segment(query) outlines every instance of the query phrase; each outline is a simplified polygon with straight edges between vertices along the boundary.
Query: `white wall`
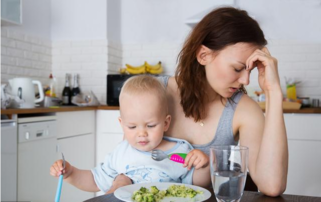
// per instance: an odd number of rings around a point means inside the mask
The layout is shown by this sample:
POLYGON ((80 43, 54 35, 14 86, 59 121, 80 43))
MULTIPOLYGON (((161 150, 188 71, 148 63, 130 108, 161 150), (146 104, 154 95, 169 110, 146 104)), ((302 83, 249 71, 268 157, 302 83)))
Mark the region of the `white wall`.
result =
POLYGON ((43 85, 48 84, 49 76, 52 70, 51 61, 52 60, 51 53, 51 41, 47 39, 47 40, 26 34, 15 30, 2 28, 1 31, 1 82, 6 82, 10 79, 16 77, 29 77, 41 81, 43 85))
POLYGON ((190 27, 183 23, 184 21, 195 14, 214 6, 225 2, 230 3, 233 1, 227 1, 221 0, 217 1, 207 0, 198 1, 188 0, 164 0, 160 1, 138 0, 133 1, 131 0, 122 0, 121 23, 122 37, 121 39, 123 44, 138 43, 152 43, 173 42, 175 43, 183 41, 190 30, 190 27))
POLYGON ((109 41, 115 42, 119 44, 121 43, 121 31, 122 33, 121 26, 121 14, 122 10, 121 5, 121 0, 108 0, 107 3, 107 37, 109 41))
POLYGON ((106 13, 107 5, 106 0, 97 0, 93 1, 83 0, 52 0, 51 3, 51 38, 53 41, 64 40, 89 40, 106 39, 107 33, 107 11, 106 13))
POLYGON ((10 26, 9 29, 14 30, 21 33, 25 33, 25 34, 46 39, 50 39, 51 35, 51 0, 22 0, 22 12, 23 20, 22 25, 18 26, 10 26))
MULTIPOLYGON (((8 38, 17 44, 29 37, 38 39, 45 44, 49 38, 54 45, 51 65, 54 72, 58 72, 59 83, 62 85, 65 73, 79 72, 85 77, 81 87, 89 90, 95 88, 103 104, 105 100, 104 90, 106 86, 104 76, 109 72, 116 73, 120 67, 128 63, 134 65, 141 65, 145 60, 152 64, 162 61, 166 74, 173 75, 176 67, 176 58, 184 41, 191 29, 185 21, 215 6, 230 5, 237 1, 239 7, 248 11, 260 24, 269 42, 269 47, 273 55, 278 58, 281 82, 285 91, 284 76, 296 78, 303 81, 298 87, 298 95, 321 98, 321 0, 275 0, 267 1, 259 0, 255 1, 245 0, 220 0, 216 1, 208 0, 195 1, 191 0, 164 0, 160 1, 140 0, 97 0, 93 1, 81 0, 24 0, 23 26, 6 27, 10 34, 3 34, 4 39, 8 38), (22 38, 14 39, 15 34, 11 34, 10 30, 18 31, 15 33, 26 35, 22 38), (93 45, 102 41, 103 48, 101 52, 93 45), (59 47, 59 43, 71 45, 64 47, 59 47), (102 57, 96 62, 95 54, 102 57), (100 62, 98 70, 94 64, 100 62), (95 84, 91 85, 89 80, 93 80, 95 84), (94 79, 99 75, 98 80, 94 79), (99 79, 100 84, 96 85, 99 79), (102 56, 107 54, 107 58, 102 56)), ((8 44, 3 46, 4 63, 2 62, 3 69, 1 77, 6 79, 16 76, 13 69, 9 68, 7 62, 11 66, 20 71, 22 67, 17 65, 19 59, 15 59, 15 65, 4 57, 13 57, 7 53, 7 46, 11 50, 8 44)), ((251 77, 251 88, 258 88, 255 70, 251 77)), ((25 70, 27 76, 38 77, 38 72, 25 70)), ((24 50, 25 54, 33 53, 33 50, 24 50)), ((43 67, 46 72, 47 75, 47 67, 43 67)), ((17 71, 17 76, 22 74, 17 71)), ((33 43, 31 40, 26 43, 33 43)))
MULTIPOLYGON (((268 47, 274 57, 278 58, 281 83, 285 95, 285 81, 284 77, 291 77, 303 82, 298 85, 297 96, 309 96, 313 98, 321 99, 321 16, 321 0, 310 0, 306 1, 298 0, 279 0, 265 1, 261 0, 253 1, 249 0, 235 1, 194 1, 190 0, 182 1, 171 1, 169 0, 159 1, 137 0, 138 1, 122 0, 122 13, 121 17, 122 21, 123 66, 127 63, 138 66, 142 64, 145 60, 152 64, 156 64, 160 60, 164 66, 165 74, 173 75, 176 67, 176 58, 186 37, 191 30, 191 28, 185 24, 185 21, 196 16, 201 16, 202 12, 214 7, 222 4, 229 5, 235 5, 245 10, 259 22, 269 43, 268 47)), ((257 72, 253 71, 249 87, 249 91, 260 90, 257 80, 257 72)))
POLYGON ((241 0, 240 3, 240 7, 247 10, 250 14, 255 16, 257 20, 260 24, 267 38, 267 39, 278 40, 294 41, 298 42, 321 43, 321 0, 268 0, 270 1, 258 0, 254 1, 250 0, 241 0))
POLYGON ((122 0, 121 15, 122 44, 135 43, 151 43, 164 42, 175 42, 184 40, 187 34, 191 30, 188 26, 184 24, 184 21, 195 15, 212 7, 224 5, 238 5, 240 8, 248 11, 250 15, 254 16, 260 24, 268 39, 278 39, 305 42, 321 43, 321 0, 272 0, 268 1, 262 0, 242 0, 230 1, 218 0, 220 1, 204 0, 199 1, 187 0, 178 0, 174 1, 170 0, 155 1, 143 0, 122 0))

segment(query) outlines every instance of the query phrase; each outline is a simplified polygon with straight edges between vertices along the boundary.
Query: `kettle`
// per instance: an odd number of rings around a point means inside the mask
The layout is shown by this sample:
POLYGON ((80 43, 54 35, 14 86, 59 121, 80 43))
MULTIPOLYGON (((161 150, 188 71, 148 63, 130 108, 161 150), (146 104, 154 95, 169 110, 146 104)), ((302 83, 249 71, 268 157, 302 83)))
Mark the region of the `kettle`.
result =
POLYGON ((44 95, 42 87, 41 82, 36 80, 32 80, 31 78, 15 78, 9 80, 9 84, 11 88, 11 93, 14 95, 19 97, 24 102, 20 103, 14 102, 13 105, 14 108, 33 108, 35 107, 35 103, 38 103, 44 100, 44 95), (39 100, 35 98, 35 89, 34 87, 35 83, 38 87, 38 89, 40 96, 39 100))

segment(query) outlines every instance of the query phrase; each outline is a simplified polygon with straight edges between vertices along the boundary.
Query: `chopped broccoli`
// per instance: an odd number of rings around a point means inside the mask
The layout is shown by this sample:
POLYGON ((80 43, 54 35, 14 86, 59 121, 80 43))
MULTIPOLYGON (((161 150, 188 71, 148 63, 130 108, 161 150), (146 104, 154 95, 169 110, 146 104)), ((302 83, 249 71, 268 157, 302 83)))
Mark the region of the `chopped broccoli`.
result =
POLYGON ((160 190, 155 186, 151 186, 149 191, 146 187, 141 187, 139 190, 134 192, 132 198, 134 200, 137 202, 158 202, 165 197, 182 197, 186 198, 186 197, 190 198, 194 198, 197 194, 201 194, 204 192, 200 191, 197 191, 191 188, 189 188, 184 185, 172 185, 166 190, 160 190))
POLYGON ((155 186, 151 186, 150 191, 152 194, 157 194, 159 191, 159 189, 155 186))

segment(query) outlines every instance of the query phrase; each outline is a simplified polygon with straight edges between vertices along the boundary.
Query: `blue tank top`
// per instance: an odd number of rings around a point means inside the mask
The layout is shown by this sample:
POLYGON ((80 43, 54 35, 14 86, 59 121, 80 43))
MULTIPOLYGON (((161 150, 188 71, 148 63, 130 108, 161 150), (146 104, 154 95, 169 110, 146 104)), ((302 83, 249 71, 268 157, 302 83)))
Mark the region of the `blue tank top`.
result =
MULTIPOLYGON (((240 100, 243 94, 243 92, 237 92, 234 96, 232 101, 228 101, 226 105, 220 118, 216 132, 214 137, 212 141, 206 144, 192 144, 193 147, 202 151, 206 154, 209 155, 209 150, 210 146, 223 145, 236 145, 239 143, 238 142, 234 140, 233 130, 232 125, 234 114, 236 107, 240 100)), ((163 83, 165 87, 167 87, 169 76, 161 76, 157 78, 163 83)))

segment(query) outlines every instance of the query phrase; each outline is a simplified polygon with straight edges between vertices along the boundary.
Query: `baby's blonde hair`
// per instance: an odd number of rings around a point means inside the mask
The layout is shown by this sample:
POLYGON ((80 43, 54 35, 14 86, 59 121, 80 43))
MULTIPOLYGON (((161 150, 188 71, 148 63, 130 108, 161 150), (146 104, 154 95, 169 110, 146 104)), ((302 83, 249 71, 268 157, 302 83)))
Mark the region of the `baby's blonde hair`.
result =
POLYGON ((168 115, 168 106, 167 101, 166 90, 163 84, 155 77, 147 75, 137 75, 139 76, 134 76, 128 79, 124 84, 121 90, 119 98, 120 107, 121 109, 121 99, 123 99, 123 95, 125 94, 130 95, 140 95, 145 93, 152 94, 158 97, 160 102, 161 106, 168 115))

